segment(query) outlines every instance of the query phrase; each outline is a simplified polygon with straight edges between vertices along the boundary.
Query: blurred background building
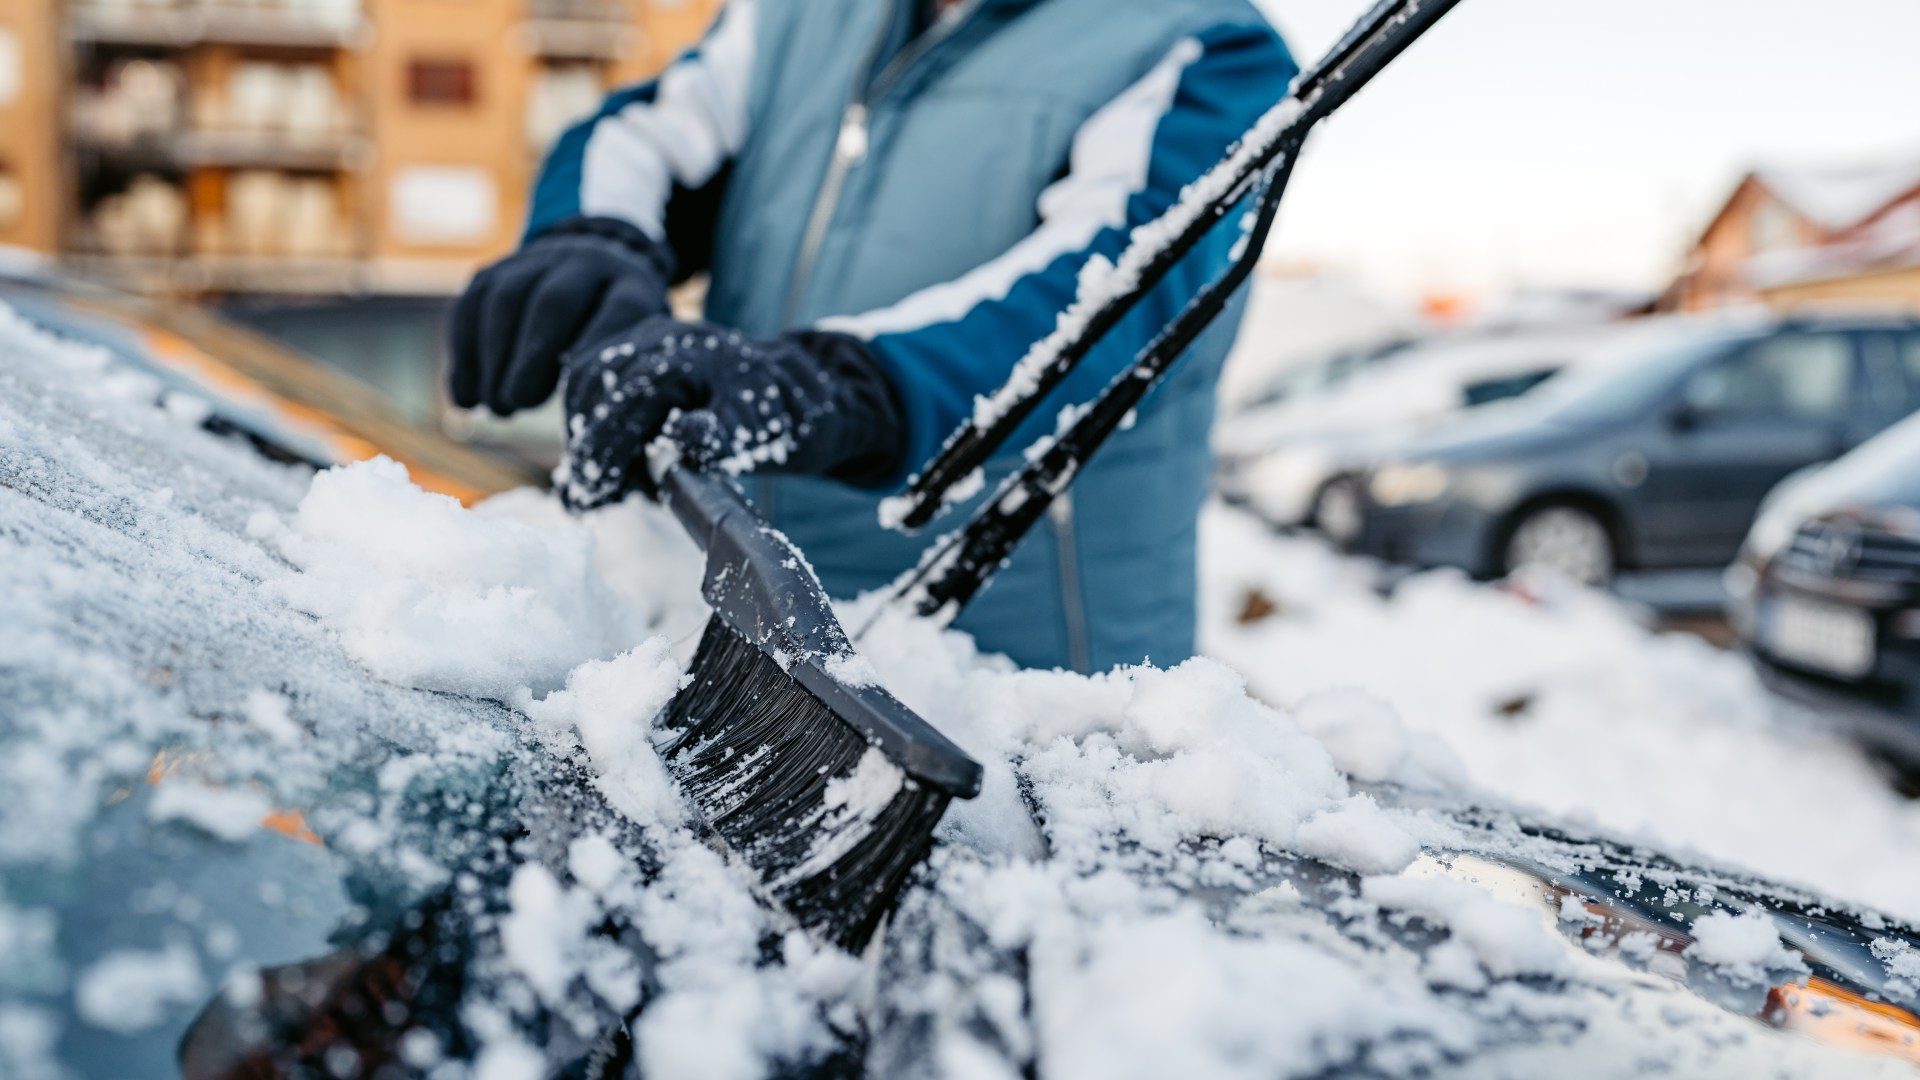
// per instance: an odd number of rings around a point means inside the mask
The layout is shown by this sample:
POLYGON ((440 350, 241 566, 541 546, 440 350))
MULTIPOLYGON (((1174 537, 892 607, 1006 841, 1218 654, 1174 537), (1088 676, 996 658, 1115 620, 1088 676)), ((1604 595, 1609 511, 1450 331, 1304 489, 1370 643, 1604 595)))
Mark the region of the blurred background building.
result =
POLYGON ((1846 304, 1920 311, 1920 153, 1841 167, 1772 167, 1749 171, 1704 228, 1665 297, 1667 308, 1698 311, 1763 301, 1782 310, 1846 304))
POLYGON ((437 410, 436 375, 421 358, 437 355, 440 313, 474 268, 513 246, 542 154, 566 126, 597 106, 606 89, 656 72, 704 30, 719 0, 0 0, 0 243, 43 253, 84 277, 145 292, 213 302, 372 381, 411 414, 437 410))
MULTIPOLYGON (((440 390, 445 308, 475 268, 513 246, 542 154, 565 127, 594 108, 608 88, 653 74, 705 29, 721 0, 0 0, 0 245, 40 253, 75 275, 144 293, 204 302, 373 384, 411 418, 551 451, 557 425, 549 414, 500 425, 447 410, 440 390)), ((1651 273, 1647 293, 1669 280, 1656 306, 1617 288, 1518 288, 1506 297, 1473 290, 1464 249, 1443 260, 1462 280, 1440 277, 1424 297, 1393 296, 1376 281, 1298 259, 1264 269, 1224 392, 1230 408, 1318 379, 1337 382, 1408 341, 1440 331, 1602 322, 1655 307, 1676 312, 1763 305, 1782 310, 1862 304, 1920 311, 1920 153, 1889 145, 1877 159, 1837 168, 1796 163, 1749 170, 1686 243, 1666 243, 1674 276, 1651 273)), ((1439 64, 1477 39, 1463 32, 1414 60, 1439 64)), ((1630 217, 1644 201, 1623 190, 1611 200, 1630 217)), ((1277 15, 1307 19, 1312 6, 1274 3, 1277 15)), ((1312 223, 1297 216, 1282 223, 1283 241, 1312 223)))

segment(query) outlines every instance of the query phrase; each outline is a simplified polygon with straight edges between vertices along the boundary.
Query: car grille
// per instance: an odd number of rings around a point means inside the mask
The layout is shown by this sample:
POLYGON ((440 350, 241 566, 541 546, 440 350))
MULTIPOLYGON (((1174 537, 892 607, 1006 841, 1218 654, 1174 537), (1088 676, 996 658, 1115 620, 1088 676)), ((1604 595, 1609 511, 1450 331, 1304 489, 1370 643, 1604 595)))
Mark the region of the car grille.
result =
POLYGON ((1920 584, 1920 540, 1842 520, 1809 522, 1801 528, 1782 557, 1782 566, 1809 575, 1905 584, 1920 584))

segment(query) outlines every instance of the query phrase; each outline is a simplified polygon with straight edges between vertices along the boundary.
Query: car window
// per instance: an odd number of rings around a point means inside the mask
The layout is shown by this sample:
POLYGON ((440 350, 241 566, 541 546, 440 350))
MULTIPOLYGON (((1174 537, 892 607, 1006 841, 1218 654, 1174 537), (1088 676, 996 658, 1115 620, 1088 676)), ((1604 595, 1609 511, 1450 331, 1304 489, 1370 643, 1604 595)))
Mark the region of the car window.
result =
POLYGON ((1734 327, 1653 322, 1580 359, 1565 372, 1548 381, 1527 399, 1542 415, 1567 423, 1611 422, 1643 415, 1678 392, 1686 374, 1715 357, 1731 354, 1753 338, 1750 332, 1734 327))
POLYGON ((1560 370, 1560 366, 1553 366, 1502 377, 1471 382, 1463 388, 1464 404, 1471 407, 1519 397, 1544 382, 1560 370))
POLYGON ((1796 333, 1765 339, 1690 376, 1684 390, 1685 400, 1703 413, 1722 418, 1825 419, 1841 415, 1847 408, 1851 384, 1852 347, 1843 335, 1796 333))

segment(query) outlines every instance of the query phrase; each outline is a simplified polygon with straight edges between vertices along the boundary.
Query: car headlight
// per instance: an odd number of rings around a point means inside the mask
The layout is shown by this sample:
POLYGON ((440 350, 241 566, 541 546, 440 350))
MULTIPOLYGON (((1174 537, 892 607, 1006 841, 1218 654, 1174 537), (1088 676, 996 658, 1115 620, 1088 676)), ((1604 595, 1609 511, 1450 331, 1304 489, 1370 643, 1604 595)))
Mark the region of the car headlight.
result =
POLYGON ((1406 465, 1389 465, 1376 470, 1369 487, 1369 494, 1377 505, 1389 508, 1433 502, 1446 494, 1451 482, 1450 475, 1444 467, 1432 462, 1406 465))

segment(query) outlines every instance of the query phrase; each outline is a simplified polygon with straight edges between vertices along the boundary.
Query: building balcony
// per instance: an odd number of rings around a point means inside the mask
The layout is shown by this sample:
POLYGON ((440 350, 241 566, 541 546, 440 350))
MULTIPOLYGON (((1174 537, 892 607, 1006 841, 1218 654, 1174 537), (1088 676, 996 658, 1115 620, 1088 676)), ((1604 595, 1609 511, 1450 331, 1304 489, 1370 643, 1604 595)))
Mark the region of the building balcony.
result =
POLYGON ((171 6, 106 4, 95 1, 74 3, 69 9, 68 32, 73 40, 82 44, 158 47, 183 47, 211 43, 283 48, 329 48, 358 47, 370 39, 369 27, 356 3, 339 3, 310 10, 276 9, 230 3, 184 0, 171 6))

